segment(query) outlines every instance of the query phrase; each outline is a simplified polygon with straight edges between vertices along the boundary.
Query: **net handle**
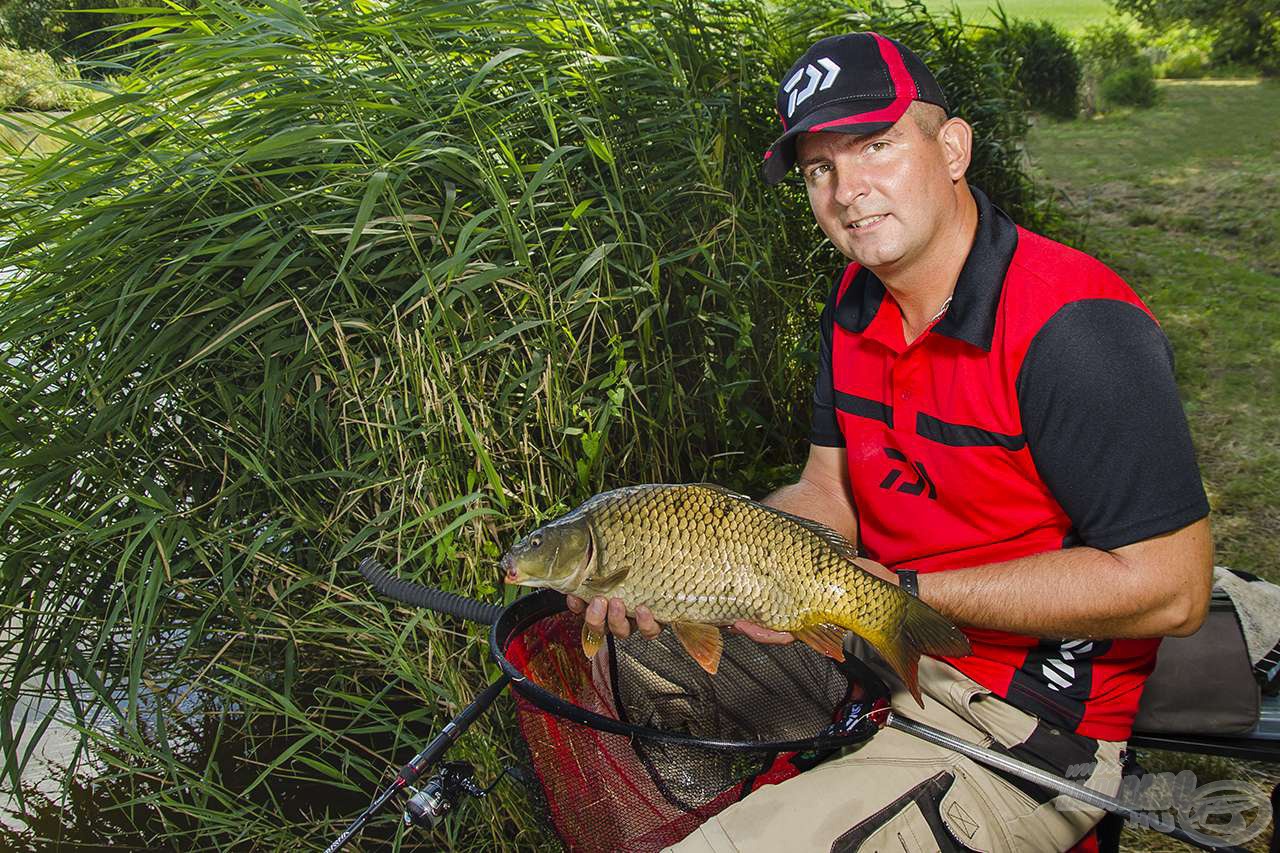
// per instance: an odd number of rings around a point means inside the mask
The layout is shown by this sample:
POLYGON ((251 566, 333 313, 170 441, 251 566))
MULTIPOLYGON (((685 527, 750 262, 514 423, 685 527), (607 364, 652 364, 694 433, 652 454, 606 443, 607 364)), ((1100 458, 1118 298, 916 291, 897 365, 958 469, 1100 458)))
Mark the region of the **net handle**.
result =
POLYGON ((743 752, 798 752, 816 749, 836 749, 858 744, 866 739, 866 733, 851 732, 843 735, 816 736, 798 740, 772 741, 731 741, 707 739, 655 729, 647 726, 622 722, 582 708, 533 683, 506 656, 506 651, 514 638, 539 620, 567 610, 564 595, 546 588, 518 599, 506 608, 491 627, 489 639, 491 653, 500 670, 510 678, 512 688, 528 701, 543 711, 595 729, 629 738, 638 738, 685 746, 743 752))

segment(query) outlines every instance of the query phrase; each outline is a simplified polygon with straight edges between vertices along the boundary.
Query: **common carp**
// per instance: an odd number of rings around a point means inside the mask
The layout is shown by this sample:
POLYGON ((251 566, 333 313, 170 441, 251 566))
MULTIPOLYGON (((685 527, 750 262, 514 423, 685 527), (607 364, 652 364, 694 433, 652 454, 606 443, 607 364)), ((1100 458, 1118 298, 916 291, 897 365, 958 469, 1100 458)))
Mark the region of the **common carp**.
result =
MULTIPOLYGON (((918 703, 921 699, 916 675, 920 653, 963 657, 971 651, 966 637, 946 619, 912 595, 859 567, 855 545, 825 525, 775 509, 712 484, 667 485, 653 484, 620 488, 592 497, 572 511, 521 538, 501 560, 507 583, 552 589, 590 599, 598 595, 621 598, 631 608, 646 605, 659 622, 668 623, 687 651, 708 673, 715 674, 724 645, 718 626, 744 619, 775 630, 789 632, 821 653, 842 661, 845 631, 850 629, 868 641, 903 680, 918 703)), ((584 625, 582 641, 585 654, 593 656, 604 639, 584 625)))

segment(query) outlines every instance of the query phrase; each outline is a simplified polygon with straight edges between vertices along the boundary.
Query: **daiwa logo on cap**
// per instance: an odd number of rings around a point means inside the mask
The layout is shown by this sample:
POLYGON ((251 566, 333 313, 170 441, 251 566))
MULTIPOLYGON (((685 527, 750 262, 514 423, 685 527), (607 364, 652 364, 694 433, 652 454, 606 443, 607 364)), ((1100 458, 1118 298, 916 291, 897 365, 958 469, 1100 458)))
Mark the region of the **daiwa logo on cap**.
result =
POLYGON ((808 64, 796 72, 784 85, 783 90, 789 94, 786 117, 790 118, 798 105, 802 103, 816 92, 827 89, 833 84, 841 70, 840 66, 828 57, 822 57, 816 61, 827 72, 825 73, 813 64, 808 64), (798 89, 802 78, 807 80, 806 86, 802 90, 798 89))

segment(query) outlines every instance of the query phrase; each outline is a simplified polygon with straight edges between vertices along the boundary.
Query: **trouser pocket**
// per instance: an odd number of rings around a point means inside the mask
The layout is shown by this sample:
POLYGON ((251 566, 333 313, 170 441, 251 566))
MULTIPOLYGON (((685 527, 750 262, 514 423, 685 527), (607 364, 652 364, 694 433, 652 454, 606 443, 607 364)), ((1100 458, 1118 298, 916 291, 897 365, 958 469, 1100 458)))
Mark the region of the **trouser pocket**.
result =
POLYGON ((831 846, 831 853, 915 853, 919 851, 942 851, 949 853, 962 850, 946 827, 941 815, 941 803, 955 782, 955 773, 943 771, 923 781, 880 810, 861 821, 838 838, 831 846))

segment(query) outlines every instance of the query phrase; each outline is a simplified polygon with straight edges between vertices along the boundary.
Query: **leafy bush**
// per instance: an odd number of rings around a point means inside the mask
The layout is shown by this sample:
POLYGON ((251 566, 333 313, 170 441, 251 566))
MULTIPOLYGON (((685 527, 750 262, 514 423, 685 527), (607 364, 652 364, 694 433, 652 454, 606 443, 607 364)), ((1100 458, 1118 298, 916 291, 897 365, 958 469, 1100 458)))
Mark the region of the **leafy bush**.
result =
POLYGON ((1000 26, 984 32, 977 40, 984 50, 1000 51, 1006 60, 1016 62, 1018 83, 1027 97, 1031 109, 1064 119, 1074 118, 1078 112, 1082 69, 1071 39, 1050 21, 1036 22, 1002 19, 1000 26))
MULTIPOLYGON (((758 0, 596 3, 585 0, 206 2, 146 22, 158 40, 130 61, 138 70, 89 127, 62 126, 65 143, 47 157, 22 156, 6 167, 0 266, 18 268, 0 303, 5 537, 0 681, 15 686, 53 674, 141 811, 180 849, 280 848, 336 831, 418 741, 437 728, 488 679, 480 631, 375 603, 352 571, 356 557, 375 553, 404 574, 481 598, 498 598, 495 556, 520 532, 603 488, 636 481, 710 479, 756 493, 793 474, 803 442, 819 308, 833 269, 798 185, 769 190, 758 176, 762 152, 778 131, 772 108, 777 79, 813 38, 868 25, 917 47, 978 135, 973 180, 1030 226, 1044 221, 1018 149, 1026 121, 1009 79, 950 24, 916 7, 862 10, 795 7, 776 20, 758 0)), ((466 850, 536 844, 537 833, 510 788, 468 808, 466 850)), ((491 779, 505 751, 501 715, 490 715, 459 747, 491 779)), ((5 765, 22 766, 13 734, 4 734, 5 765)), ((0 712, 11 718, 15 692, 4 691, 0 712)))
POLYGON ((1158 77, 1173 79, 1194 79, 1203 77, 1208 72, 1210 64, 1210 55, 1205 51, 1193 45, 1170 53, 1165 59, 1155 65, 1155 71, 1158 77))
POLYGON ((1155 103, 1154 73, 1150 58, 1140 50, 1132 31, 1115 21, 1087 28, 1080 42, 1080 55, 1084 69, 1086 110, 1091 113, 1101 109, 1120 105, 1145 107, 1155 103), (1127 100, 1115 101, 1110 99, 1109 92, 1127 100))
POLYGON ((1103 102, 1112 105, 1146 108, 1155 104, 1157 96, 1151 65, 1147 64, 1130 66, 1118 69, 1109 74, 1101 80, 1100 90, 1103 102))
POLYGON ((1086 73, 1102 77, 1122 68, 1140 64, 1143 58, 1142 54, 1132 32, 1126 26, 1114 21, 1109 21, 1103 24, 1088 27, 1080 41, 1079 53, 1086 73))
POLYGON ((1174 25, 1158 32, 1144 30, 1143 35, 1144 46, 1141 52, 1151 60, 1156 78, 1187 79, 1202 77, 1210 71, 1210 56, 1213 40, 1211 35, 1184 25, 1174 25))
POLYGON ((73 83, 79 76, 74 64, 56 62, 46 52, 16 50, 0 47, 0 109, 59 110, 71 110, 91 103, 101 96, 93 90, 73 83))

